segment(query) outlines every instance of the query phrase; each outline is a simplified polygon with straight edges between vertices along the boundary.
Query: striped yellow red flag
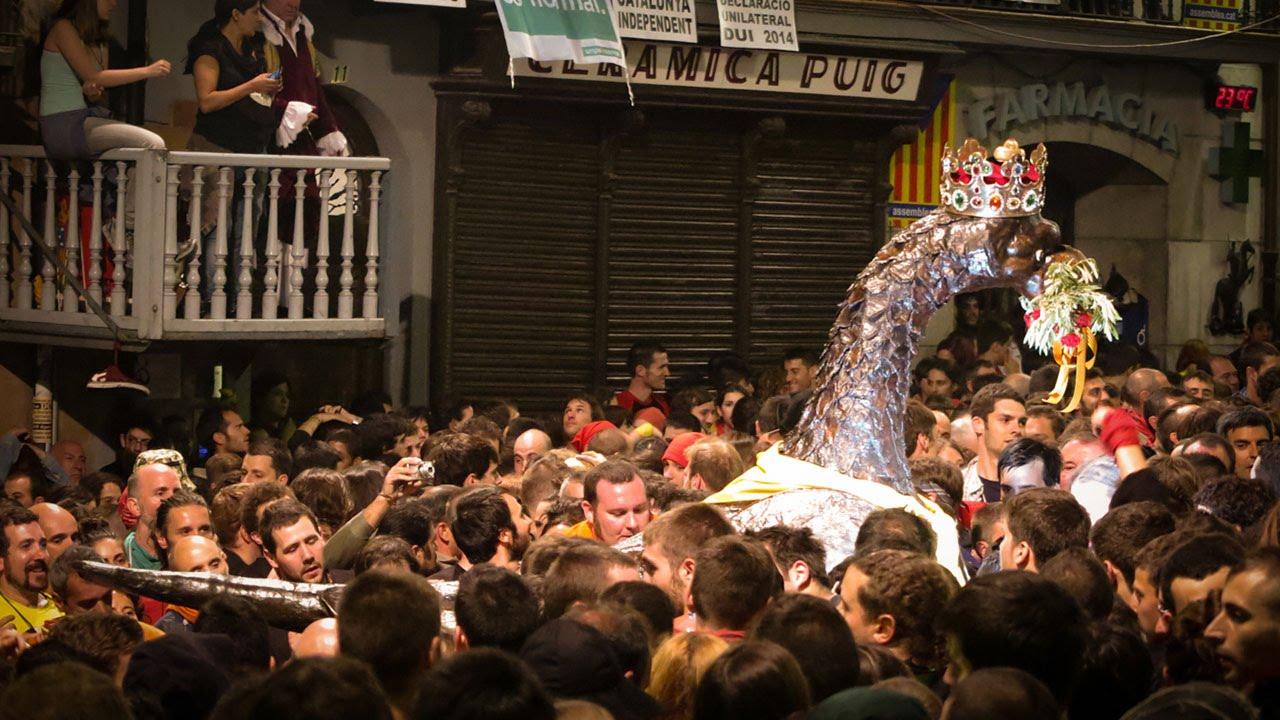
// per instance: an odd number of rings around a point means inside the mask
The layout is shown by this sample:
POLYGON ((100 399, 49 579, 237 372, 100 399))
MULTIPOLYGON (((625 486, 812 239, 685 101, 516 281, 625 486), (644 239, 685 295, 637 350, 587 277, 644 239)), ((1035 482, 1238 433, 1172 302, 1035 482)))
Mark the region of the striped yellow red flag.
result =
POLYGON ((888 207, 888 217, 891 230, 898 230, 937 208, 940 203, 939 190, 939 168, 943 147, 953 143, 957 116, 956 99, 956 81, 952 80, 938 102, 927 126, 917 134, 915 141, 900 148, 893 155, 890 165, 890 178, 893 188, 888 207))

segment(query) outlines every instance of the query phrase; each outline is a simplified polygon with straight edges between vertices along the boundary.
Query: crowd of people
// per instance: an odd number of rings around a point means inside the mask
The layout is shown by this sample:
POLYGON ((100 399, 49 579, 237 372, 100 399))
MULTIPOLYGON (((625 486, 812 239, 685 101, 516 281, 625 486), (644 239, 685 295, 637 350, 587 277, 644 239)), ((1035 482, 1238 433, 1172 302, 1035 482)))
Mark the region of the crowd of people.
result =
POLYGON ((904 510, 875 510, 862 522, 853 556, 835 559, 809 528, 780 525, 740 532, 720 505, 700 501, 724 488, 797 425, 817 375, 817 355, 799 348, 760 373, 732 354, 716 355, 701 378, 670 389, 671 357, 658 343, 637 343, 629 354, 630 382, 610 395, 576 392, 552 417, 524 414, 516 401, 457 402, 435 414, 422 407, 396 407, 377 391, 295 417, 287 377, 265 373, 256 378, 250 423, 227 401, 203 409, 189 438, 140 417, 121 420, 116 462, 90 473, 82 446, 66 440, 46 450, 19 427, 0 438, 0 653, 5 667, 0 717, 207 718, 697 718, 1250 718, 1280 716, 1280 445, 1271 444, 1280 396, 1280 350, 1270 343, 1271 321, 1254 313, 1246 339, 1231 358, 1190 342, 1173 368, 1131 367, 1116 375, 1089 372, 1079 409, 1067 416, 1045 401, 1058 368, 1022 373, 1009 329, 975 315, 915 367, 915 392, 905 414, 903 444, 918 495, 955 519, 955 537, 941 544, 935 526, 904 510), (335 616, 303 627, 272 627, 251 600, 223 594, 193 608, 114 589, 83 573, 82 563, 346 585, 335 616), (457 582, 450 607, 432 581, 457 582), (939 557, 958 540, 963 558, 939 557))

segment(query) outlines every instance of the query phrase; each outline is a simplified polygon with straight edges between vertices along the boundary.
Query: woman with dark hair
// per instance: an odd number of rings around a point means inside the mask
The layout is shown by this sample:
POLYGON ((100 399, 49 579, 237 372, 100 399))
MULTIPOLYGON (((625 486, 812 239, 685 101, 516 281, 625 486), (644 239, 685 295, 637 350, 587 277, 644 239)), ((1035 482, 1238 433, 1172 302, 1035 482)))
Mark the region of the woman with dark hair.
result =
POLYGON ((99 106, 90 107, 88 100, 95 103, 104 98, 105 89, 169 75, 171 63, 160 59, 145 67, 124 69, 107 69, 106 45, 108 20, 118 0, 63 0, 52 19, 52 25, 44 40, 41 61, 40 123, 42 139, 50 157, 57 159, 83 159, 115 148, 165 149, 164 140, 151 131, 111 119, 107 110, 99 106))
MULTIPOLYGON (((267 73, 259 29, 260 23, 259 0, 215 0, 213 18, 205 22, 189 41, 185 73, 193 76, 198 112, 188 150, 204 152, 257 154, 265 152, 275 123, 270 97, 282 88, 281 80, 267 73)), ((201 200, 201 235, 205 247, 201 273, 202 300, 209 303, 213 294, 212 278, 216 256, 211 238, 218 220, 219 188, 219 167, 211 166, 203 173, 204 190, 201 200)), ((237 169, 230 178, 231 203, 226 220, 230 223, 226 261, 226 294, 230 304, 238 294, 241 254, 238 246, 242 233, 244 195, 236 190, 245 182, 245 170, 237 169)), ((263 183, 255 182, 256 197, 260 197, 263 183)), ((197 249, 184 247, 181 259, 197 249)))
POLYGON ((297 425, 290 415, 291 397, 291 386, 287 377, 282 373, 272 370, 267 370, 254 375, 251 384, 252 440, 268 438, 276 438, 288 443, 297 429, 297 425))
POLYGON ((807 681, 797 661, 788 651, 772 641, 745 641, 724 653, 705 671, 695 695, 694 706, 694 720, 781 720, 808 709, 811 703, 807 681))
POLYGON ((279 92, 282 82, 266 72, 259 31, 260 11, 258 0, 216 0, 213 18, 204 23, 188 43, 188 56, 185 72, 194 76, 198 112, 190 149, 215 152, 260 153, 266 149, 274 123, 274 117, 267 96, 279 92), (263 96, 265 102, 254 98, 255 93, 263 96))
POLYGON ((714 435, 721 436, 733 430, 733 412, 737 403, 751 394, 741 385, 729 385, 720 389, 717 394, 716 403, 718 418, 714 424, 714 435))

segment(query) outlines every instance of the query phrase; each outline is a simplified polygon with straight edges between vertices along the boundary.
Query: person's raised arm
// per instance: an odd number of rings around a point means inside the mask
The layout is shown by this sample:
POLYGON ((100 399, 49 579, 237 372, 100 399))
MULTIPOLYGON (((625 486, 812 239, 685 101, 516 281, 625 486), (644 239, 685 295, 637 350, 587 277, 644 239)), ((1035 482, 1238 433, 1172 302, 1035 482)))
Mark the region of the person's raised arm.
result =
POLYGON ((61 53, 81 82, 90 83, 102 88, 111 88, 169 74, 171 66, 167 60, 159 60, 149 65, 137 68, 109 70, 101 68, 69 20, 61 20, 54 25, 51 36, 58 52, 61 53))
POLYGON ((216 90, 221 70, 213 56, 203 55, 194 62, 193 74, 197 99, 200 112, 207 114, 226 108, 255 92, 270 94, 278 92, 282 86, 281 82, 264 73, 233 88, 225 90, 216 90))

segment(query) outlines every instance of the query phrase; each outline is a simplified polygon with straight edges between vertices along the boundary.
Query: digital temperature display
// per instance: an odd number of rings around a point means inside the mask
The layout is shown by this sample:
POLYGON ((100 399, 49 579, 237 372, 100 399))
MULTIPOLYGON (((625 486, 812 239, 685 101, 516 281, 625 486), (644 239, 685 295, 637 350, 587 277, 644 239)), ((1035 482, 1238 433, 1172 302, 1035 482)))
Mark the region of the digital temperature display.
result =
POLYGON ((1208 99, 1209 109, 1220 111, 1252 112, 1255 108, 1258 92, 1258 88, 1251 86, 1240 86, 1216 84, 1210 87, 1210 95, 1208 99))

